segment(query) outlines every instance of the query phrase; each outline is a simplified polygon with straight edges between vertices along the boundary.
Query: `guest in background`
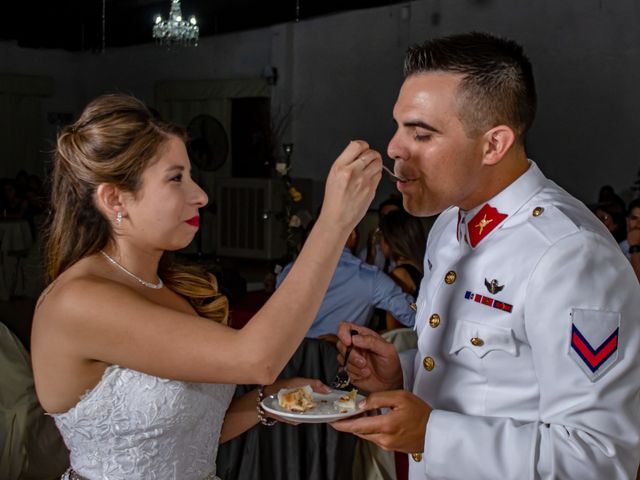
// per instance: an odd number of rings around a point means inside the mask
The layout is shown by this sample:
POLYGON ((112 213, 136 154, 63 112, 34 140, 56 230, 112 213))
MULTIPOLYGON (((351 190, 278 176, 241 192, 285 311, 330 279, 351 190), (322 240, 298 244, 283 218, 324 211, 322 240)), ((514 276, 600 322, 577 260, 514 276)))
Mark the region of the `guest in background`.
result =
MULTIPOLYGON (((141 101, 126 95, 105 95, 89 103, 77 121, 60 132, 53 167, 51 217, 47 244, 49 285, 40 297, 34 313, 31 348, 35 385, 40 403, 54 419, 71 453, 71 469, 62 478, 137 480, 152 478, 179 478, 185 480, 214 479, 217 445, 266 420, 256 401, 283 386, 309 382, 296 379, 257 389, 233 400, 234 384, 272 384, 303 338, 317 312, 347 237, 368 208, 381 176, 381 157, 363 141, 352 141, 333 164, 326 181, 325 200, 319 218, 287 280, 245 327, 237 331, 226 326, 227 301, 218 291, 216 279, 211 274, 172 263, 166 252, 182 249, 192 241, 199 224, 198 211, 207 204, 207 194, 191 178, 184 131, 153 116, 141 101)), ((318 381, 310 381, 315 390, 327 389, 318 381)))
POLYGON ((622 250, 630 261, 636 275, 640 281, 640 198, 636 198, 630 202, 628 209, 626 220, 627 238, 620 243, 622 250))
POLYGON ((614 188, 610 185, 605 185, 600 188, 598 199, 598 203, 603 204, 613 204, 618 211, 624 212, 626 209, 624 200, 615 192, 614 188))
MULTIPOLYGON (((369 265, 353 254, 358 244, 358 232, 355 228, 348 238, 333 276, 318 312, 305 337, 320 338, 335 342, 337 329, 341 321, 346 320, 359 325, 368 326, 376 308, 385 310, 400 324, 410 327, 414 325, 415 313, 411 307, 414 302, 414 297, 406 294, 390 277, 375 266, 369 265)), ((277 278, 278 288, 287 276, 295 263, 294 261, 284 268, 277 278)))
POLYGON ((378 225, 367 234, 367 247, 359 252, 358 256, 369 265, 374 265, 386 273, 390 267, 388 261, 383 254, 380 245, 380 223, 382 218, 387 214, 393 211, 399 210, 403 210, 402 199, 395 196, 390 196, 389 198, 381 202, 378 207, 378 225))
POLYGON ((599 203, 592 207, 594 213, 604 224, 618 243, 622 242, 626 237, 626 226, 624 205, 617 202, 606 202, 604 203, 599 203))
POLYGON ((2 195, 0 205, 2 216, 7 219, 26 219, 28 208, 27 200, 19 194, 14 182, 8 179, 2 186, 2 195))
MULTIPOLYGON (((402 210, 395 210, 382 217, 380 226, 381 238, 380 245, 385 258, 393 263, 394 267, 388 275, 401 287, 403 291, 417 298, 422 277, 424 256, 428 231, 433 223, 434 218, 421 219, 413 216, 402 210)), ((387 331, 404 326, 387 313, 386 324, 387 331)))

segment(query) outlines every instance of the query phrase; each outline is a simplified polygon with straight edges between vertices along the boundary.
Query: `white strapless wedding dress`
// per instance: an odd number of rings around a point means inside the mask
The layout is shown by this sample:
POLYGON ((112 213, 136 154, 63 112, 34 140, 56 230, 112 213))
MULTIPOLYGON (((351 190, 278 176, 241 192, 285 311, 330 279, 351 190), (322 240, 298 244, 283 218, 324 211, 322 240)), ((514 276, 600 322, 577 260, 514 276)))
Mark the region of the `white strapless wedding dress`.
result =
POLYGON ((225 414, 234 392, 235 385, 192 383, 163 379, 112 364, 106 369, 100 382, 67 412, 52 415, 70 452, 71 468, 78 474, 90 480, 193 480, 214 479, 219 436, 225 414))

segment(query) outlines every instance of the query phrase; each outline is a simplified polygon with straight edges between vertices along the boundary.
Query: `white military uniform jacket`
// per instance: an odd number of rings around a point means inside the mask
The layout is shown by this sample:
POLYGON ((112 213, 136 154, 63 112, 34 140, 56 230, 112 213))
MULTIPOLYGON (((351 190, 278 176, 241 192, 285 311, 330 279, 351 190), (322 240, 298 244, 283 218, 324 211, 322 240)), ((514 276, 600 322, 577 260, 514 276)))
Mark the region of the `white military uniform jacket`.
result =
POLYGON ((453 207, 442 213, 430 232, 416 318, 419 339, 417 355, 403 359, 405 386, 434 407, 428 423, 423 455, 410 460, 410 479, 502 480, 507 479, 634 479, 640 456, 640 285, 612 236, 587 208, 547 178, 531 161, 529 170, 489 202, 467 213, 453 207))

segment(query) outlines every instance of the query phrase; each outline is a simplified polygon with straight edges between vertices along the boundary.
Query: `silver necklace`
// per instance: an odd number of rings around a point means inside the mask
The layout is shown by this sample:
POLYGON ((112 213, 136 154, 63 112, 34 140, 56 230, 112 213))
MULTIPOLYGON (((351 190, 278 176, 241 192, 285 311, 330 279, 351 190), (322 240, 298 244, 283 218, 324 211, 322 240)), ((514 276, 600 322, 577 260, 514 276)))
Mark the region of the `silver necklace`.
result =
POLYGON ((133 273, 127 269, 119 263, 113 258, 102 250, 100 252, 108 261, 121 270, 136 280, 145 287, 153 289, 159 289, 163 287, 163 283, 162 279, 158 277, 158 283, 154 283, 146 281, 133 273))

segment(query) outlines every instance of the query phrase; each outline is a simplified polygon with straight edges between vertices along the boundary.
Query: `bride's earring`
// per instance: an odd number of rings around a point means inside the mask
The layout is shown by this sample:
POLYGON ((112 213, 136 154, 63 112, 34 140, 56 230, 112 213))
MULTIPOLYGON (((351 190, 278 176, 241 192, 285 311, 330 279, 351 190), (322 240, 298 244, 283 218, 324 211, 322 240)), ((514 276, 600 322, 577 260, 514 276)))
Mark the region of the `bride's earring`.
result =
POLYGON ((121 225, 122 223, 123 215, 121 211, 118 211, 116 215, 116 223, 117 225, 121 225))

